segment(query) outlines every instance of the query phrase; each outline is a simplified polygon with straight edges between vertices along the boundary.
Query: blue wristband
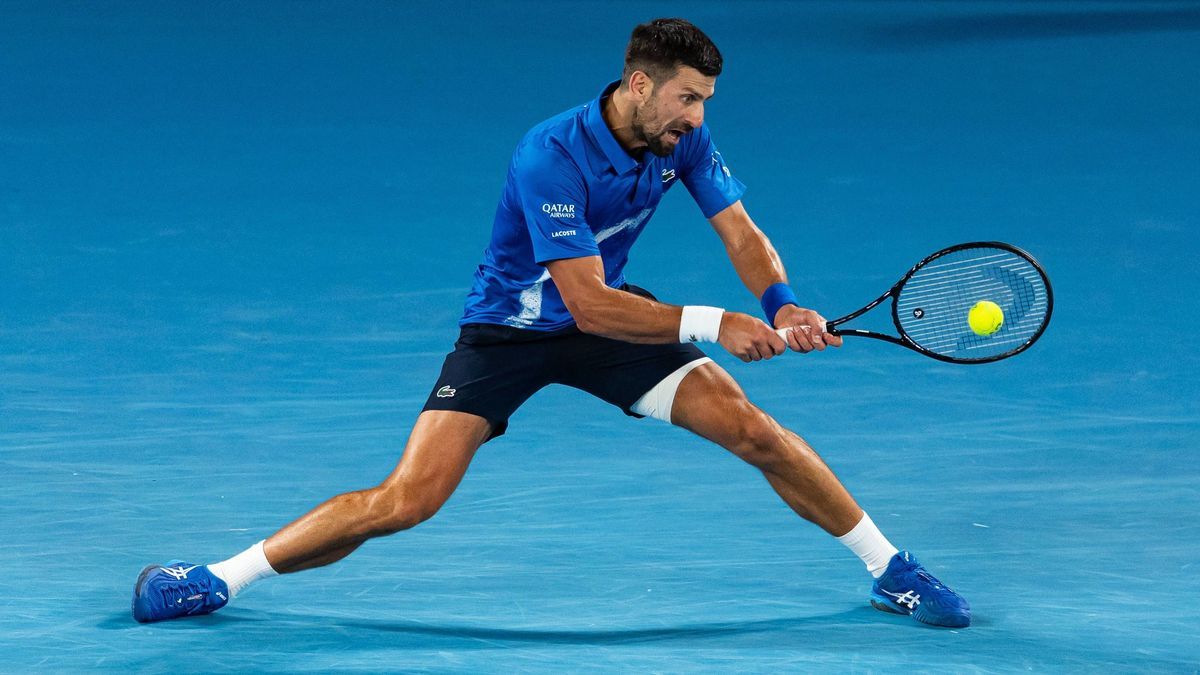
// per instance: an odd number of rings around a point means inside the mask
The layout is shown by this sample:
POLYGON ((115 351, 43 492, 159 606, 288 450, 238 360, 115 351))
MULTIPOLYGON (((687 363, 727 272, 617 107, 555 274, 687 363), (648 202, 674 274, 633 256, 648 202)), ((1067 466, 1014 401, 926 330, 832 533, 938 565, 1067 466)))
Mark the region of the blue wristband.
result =
POLYGON ((772 285, 766 289, 761 298, 761 304, 767 319, 768 324, 774 327, 775 316, 782 307, 789 304, 799 306, 798 299, 792 289, 785 283, 780 282, 772 285))

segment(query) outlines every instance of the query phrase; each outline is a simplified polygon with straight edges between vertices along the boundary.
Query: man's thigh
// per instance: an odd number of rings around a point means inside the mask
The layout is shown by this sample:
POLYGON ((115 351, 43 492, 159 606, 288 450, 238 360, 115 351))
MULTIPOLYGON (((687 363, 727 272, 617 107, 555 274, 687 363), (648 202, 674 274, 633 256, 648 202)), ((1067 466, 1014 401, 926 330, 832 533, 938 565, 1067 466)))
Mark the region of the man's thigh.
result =
POLYGON ((440 504, 453 492, 465 473, 476 451, 492 435, 492 423, 477 415, 454 411, 428 410, 421 413, 411 432, 401 459, 384 484, 405 483, 429 493, 429 497, 440 504))
POLYGON ((728 372, 715 363, 710 362, 696 368, 685 377, 677 388, 671 411, 671 423, 725 446, 737 441, 740 430, 749 419, 762 413, 749 402, 741 388, 728 372))

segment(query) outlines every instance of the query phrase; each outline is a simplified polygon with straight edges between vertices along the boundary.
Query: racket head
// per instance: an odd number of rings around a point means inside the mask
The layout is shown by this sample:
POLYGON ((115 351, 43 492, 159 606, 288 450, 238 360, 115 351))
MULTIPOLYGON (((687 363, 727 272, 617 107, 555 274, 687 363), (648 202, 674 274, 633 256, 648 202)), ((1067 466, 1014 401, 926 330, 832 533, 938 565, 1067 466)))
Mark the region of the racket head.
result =
POLYGON ((1053 293, 1049 279, 1040 264, 1028 253, 1012 245, 1000 242, 973 242, 953 246, 931 254, 911 269, 891 291, 893 321, 905 345, 936 359, 956 363, 988 363, 1015 355, 1029 348, 1045 331, 1053 311, 1053 293), (967 322, 971 308, 980 301, 991 301, 1001 308, 1004 318, 1002 325, 994 333, 978 335, 967 322))

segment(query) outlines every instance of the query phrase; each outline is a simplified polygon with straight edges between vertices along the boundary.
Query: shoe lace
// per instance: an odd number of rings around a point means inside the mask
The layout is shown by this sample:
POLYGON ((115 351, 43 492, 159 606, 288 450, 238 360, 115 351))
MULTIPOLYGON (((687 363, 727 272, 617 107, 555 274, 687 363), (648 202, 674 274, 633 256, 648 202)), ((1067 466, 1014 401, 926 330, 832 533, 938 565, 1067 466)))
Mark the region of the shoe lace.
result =
POLYGON ((918 567, 914 571, 917 578, 931 585, 936 589, 942 589, 947 588, 940 581, 922 567, 918 567))

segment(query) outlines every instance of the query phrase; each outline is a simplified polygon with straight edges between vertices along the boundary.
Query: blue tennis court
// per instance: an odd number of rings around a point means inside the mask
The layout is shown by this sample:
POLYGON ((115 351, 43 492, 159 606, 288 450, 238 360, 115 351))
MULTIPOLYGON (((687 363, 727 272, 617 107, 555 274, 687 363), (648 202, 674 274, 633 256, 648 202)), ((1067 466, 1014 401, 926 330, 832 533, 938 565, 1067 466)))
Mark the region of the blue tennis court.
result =
MULTIPOLYGON (((1076 671, 1198 671, 1200 488, 1197 229, 1200 213, 1200 5, 1180 2, 815 2, 97 3, 7 0, 0 11, 0 670, 549 672, 1076 671), (942 631, 870 608, 862 565, 836 541, 794 515, 751 467, 704 440, 561 387, 544 389, 514 416, 508 434, 482 447, 460 488, 433 521, 365 547, 335 566, 262 582, 217 615, 141 626, 129 615, 130 588, 142 565, 177 557, 210 562, 237 553, 333 494, 375 484, 391 470, 451 343, 515 144, 534 123, 592 98, 620 72, 622 50, 635 23, 672 14, 689 18, 713 38, 726 58, 706 119, 730 168, 749 187, 744 204, 778 248, 803 299, 829 317, 849 312, 876 296, 926 253, 965 240, 1007 240, 1037 255, 1054 283, 1056 310, 1047 334, 1025 354, 991 365, 955 367, 883 343, 848 339, 843 350, 743 364, 713 345, 707 350, 763 408, 811 442, 889 537, 971 601, 974 625, 942 631)), ((666 199, 635 249, 627 274, 664 300, 759 313, 696 206, 682 191, 666 199)))

